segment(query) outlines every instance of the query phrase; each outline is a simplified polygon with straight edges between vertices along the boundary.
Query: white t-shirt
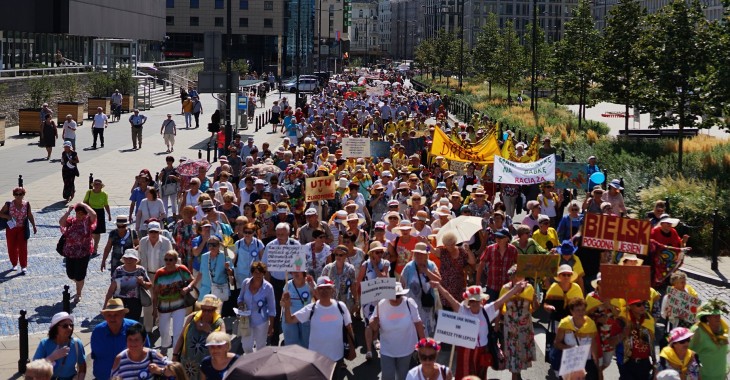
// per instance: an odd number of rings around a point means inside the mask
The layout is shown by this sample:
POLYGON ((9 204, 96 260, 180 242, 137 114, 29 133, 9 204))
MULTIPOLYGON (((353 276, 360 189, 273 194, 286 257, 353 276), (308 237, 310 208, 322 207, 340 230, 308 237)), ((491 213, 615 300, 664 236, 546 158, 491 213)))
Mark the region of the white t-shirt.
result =
POLYGON ((335 361, 341 360, 344 356, 343 335, 342 337, 343 316, 345 325, 351 325, 352 321, 347 307, 343 302, 339 302, 340 307, 344 313, 340 313, 337 304, 333 302, 330 306, 326 307, 321 305, 319 301, 315 304, 308 304, 293 315, 302 323, 310 321, 310 315, 314 306, 314 311, 311 322, 309 344, 309 349, 319 353, 335 361))
MULTIPOLYGON (((407 374, 405 380, 424 380, 425 378, 422 373, 420 364, 419 366, 412 368, 407 374)), ((438 376, 435 380, 447 380, 443 376, 443 368, 446 366, 439 364, 439 369, 438 376)), ((446 373, 450 373, 448 369, 446 369, 446 373)))
POLYGON ((398 358, 408 356, 413 353, 413 348, 418 341, 418 336, 414 324, 421 321, 418 311, 418 307, 414 300, 406 298, 397 306, 393 306, 390 301, 385 299, 380 301, 373 316, 379 316, 381 348, 381 354, 393 358, 398 358), (409 309, 407 303, 410 305, 410 311, 409 309))
POLYGON ((63 125, 63 133, 65 137, 65 138, 74 139, 76 138, 77 123, 75 121, 71 120, 72 121, 65 121, 63 125))
MULTIPOLYGON (((486 320, 484 317, 484 313, 480 310, 477 314, 473 314, 470 309, 462 304, 458 313, 479 318, 480 323, 479 332, 477 340, 477 346, 480 347, 486 346, 488 342, 488 329, 486 320)), ((489 303, 482 308, 486 311, 490 321, 494 321, 498 314, 495 308, 493 303, 489 303)))

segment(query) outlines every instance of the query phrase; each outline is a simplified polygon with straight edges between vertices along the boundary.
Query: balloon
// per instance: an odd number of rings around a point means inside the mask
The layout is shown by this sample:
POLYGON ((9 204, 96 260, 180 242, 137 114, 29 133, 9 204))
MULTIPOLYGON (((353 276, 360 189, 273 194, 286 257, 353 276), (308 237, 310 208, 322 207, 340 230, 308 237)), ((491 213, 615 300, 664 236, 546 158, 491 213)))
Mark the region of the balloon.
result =
POLYGON ((509 137, 509 134, 506 132, 504 132, 502 136, 504 138, 501 140, 506 141, 507 141, 509 137))
POLYGON ((592 174, 589 178, 592 183, 598 184, 602 184, 605 180, 605 175, 601 172, 600 171, 592 174))

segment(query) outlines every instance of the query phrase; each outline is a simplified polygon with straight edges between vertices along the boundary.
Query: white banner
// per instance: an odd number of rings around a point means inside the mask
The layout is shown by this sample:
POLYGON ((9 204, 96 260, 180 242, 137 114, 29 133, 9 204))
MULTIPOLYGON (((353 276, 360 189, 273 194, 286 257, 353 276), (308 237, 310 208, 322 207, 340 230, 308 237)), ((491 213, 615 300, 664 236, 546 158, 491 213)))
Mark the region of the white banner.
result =
POLYGON ((571 373, 584 370, 586 361, 588 360, 591 346, 589 345, 580 345, 563 350, 560 369, 559 372, 559 376, 564 376, 571 373))
POLYGON ((348 158, 352 157, 357 158, 371 157, 370 144, 370 138, 342 138, 342 149, 343 157, 348 158))
POLYGON ((383 299, 395 299, 395 287, 396 279, 391 277, 386 278, 376 278, 372 280, 361 282, 361 296, 360 301, 363 306, 372 302, 377 302, 383 299))
POLYGON ((303 272, 307 270, 304 246, 294 245, 274 245, 266 248, 267 262, 268 271, 272 272, 274 271, 281 272, 285 271, 292 272, 303 272))
POLYGON ((472 349, 476 347, 479 328, 479 318, 442 310, 440 309, 434 338, 436 341, 449 343, 454 345, 472 349))
POLYGON ((521 185, 539 184, 548 181, 555 181, 555 154, 549 156, 534 162, 524 163, 519 163, 510 161, 502 157, 495 155, 494 163, 493 182, 498 183, 521 185))

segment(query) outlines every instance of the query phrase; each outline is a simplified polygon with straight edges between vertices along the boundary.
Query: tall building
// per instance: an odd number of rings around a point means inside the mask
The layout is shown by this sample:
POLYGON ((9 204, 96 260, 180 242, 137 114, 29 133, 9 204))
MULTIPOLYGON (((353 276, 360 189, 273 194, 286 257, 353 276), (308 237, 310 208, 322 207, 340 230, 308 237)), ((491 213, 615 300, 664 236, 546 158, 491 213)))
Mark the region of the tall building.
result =
POLYGON ((0 69, 13 69, 20 68, 33 64, 51 66, 55 64, 55 54, 58 50, 66 58, 78 63, 91 64, 94 45, 93 40, 97 38, 128 39, 136 40, 136 60, 148 60, 159 59, 163 40, 165 35, 165 6, 163 0, 125 0, 123 8, 117 0, 26 0, 22 1, 0 1, 0 14, 5 14, 0 19, 0 69))
POLYGON ((287 4, 288 12, 284 12, 287 16, 286 39, 286 58, 292 68, 291 74, 297 74, 296 66, 299 64, 299 74, 305 74, 311 72, 314 58, 313 54, 314 50, 314 28, 315 2, 312 0, 287 0, 287 4))
MULTIPOLYGON (((618 0, 602 0, 602 1, 592 5, 592 12, 598 29, 602 31, 605 28, 607 16, 611 8, 618 4, 618 0)), ((717 21, 722 20, 724 8, 723 7, 722 0, 700 0, 703 10, 705 16, 708 21, 717 21)), ((648 14, 656 13, 663 7, 671 3, 672 0, 640 0, 640 5, 645 8, 648 14)))
POLYGON ((351 20, 350 16, 352 6, 350 0, 315 0, 315 12, 314 23, 315 27, 314 44, 314 68, 317 71, 333 71, 335 67, 335 62, 338 62, 338 68, 342 58, 342 53, 348 51, 349 45, 349 33, 351 20))
POLYGON ((378 0, 378 26, 380 51, 382 55, 389 55, 391 42, 391 5, 390 0, 378 0))
POLYGON ((380 43, 378 17, 378 3, 373 0, 354 0, 352 3, 352 22, 350 38, 350 57, 361 57, 363 64, 368 64, 376 61, 380 54, 380 43))
POLYGON ((415 48, 421 40, 425 39, 424 30, 424 24, 425 20, 424 11, 427 7, 426 0, 391 0, 390 9, 390 28, 391 42, 388 53, 395 59, 404 59, 413 60, 415 56, 415 48))
MULTIPOLYGON (((282 74, 288 62, 284 56, 286 42, 284 22, 284 2, 272 0, 255 1, 243 0, 231 0, 232 10, 232 42, 231 55, 234 60, 247 59, 252 70, 282 74)), ((227 7, 228 0, 165 0, 167 13, 166 17, 167 39, 165 46, 165 55, 169 57, 203 57, 204 31, 220 31, 223 35, 223 45, 227 43, 226 29, 227 7)))

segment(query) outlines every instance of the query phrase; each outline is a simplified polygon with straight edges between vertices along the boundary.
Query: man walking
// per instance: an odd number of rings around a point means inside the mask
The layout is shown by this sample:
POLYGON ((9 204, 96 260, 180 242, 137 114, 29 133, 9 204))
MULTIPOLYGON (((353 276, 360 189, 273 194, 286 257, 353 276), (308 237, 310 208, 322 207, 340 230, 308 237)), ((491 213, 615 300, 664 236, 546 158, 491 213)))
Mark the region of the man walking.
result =
POLYGON ((192 98, 193 100, 193 105, 192 110, 196 125, 195 128, 199 128, 199 115, 203 113, 203 109, 202 104, 197 96, 192 98))
POLYGON ((112 110, 112 121, 119 121, 121 114, 123 97, 117 88, 111 96, 112 110))
POLYGON ((73 116, 71 114, 67 114, 63 125, 62 136, 62 140, 71 142, 73 150, 77 149, 76 148, 75 143, 76 137, 77 123, 73 120, 73 116))
POLYGON ((134 108, 134 115, 130 116, 129 120, 131 127, 132 136, 133 150, 142 149, 142 138, 143 124, 147 121, 147 117, 139 114, 139 110, 134 108))
POLYGON ((97 137, 99 137, 101 145, 101 148, 104 148, 104 131, 108 126, 108 117, 103 112, 102 107, 98 107, 92 123, 92 128, 93 142, 92 149, 97 149, 97 137))
POLYGON ((176 126, 175 122, 172 118, 172 114, 168 112, 167 118, 162 124, 160 132, 163 136, 164 141, 167 148, 166 153, 171 153, 174 149, 174 145, 176 133, 176 126))

